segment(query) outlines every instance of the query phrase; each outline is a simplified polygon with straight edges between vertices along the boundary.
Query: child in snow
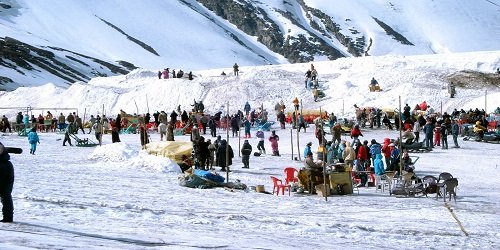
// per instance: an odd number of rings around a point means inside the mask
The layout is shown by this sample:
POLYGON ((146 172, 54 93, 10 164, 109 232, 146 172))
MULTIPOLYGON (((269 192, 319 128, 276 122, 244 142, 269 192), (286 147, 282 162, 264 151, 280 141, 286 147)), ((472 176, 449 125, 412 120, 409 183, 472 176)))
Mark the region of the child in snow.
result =
POLYGON ((441 128, 441 124, 440 123, 436 123, 436 127, 434 129, 434 146, 440 146, 441 136, 440 132, 441 128))
POLYGON ((34 126, 30 131, 28 135, 28 141, 31 147, 30 148, 30 154, 35 154, 36 148, 37 143, 40 144, 39 139, 39 138, 36 132, 36 128, 34 126))
POLYGON ((276 135, 275 131, 272 131, 272 135, 269 138, 270 143, 271 141, 272 152, 273 150, 273 156, 280 156, 279 152, 278 147, 279 136, 277 135, 276 135))

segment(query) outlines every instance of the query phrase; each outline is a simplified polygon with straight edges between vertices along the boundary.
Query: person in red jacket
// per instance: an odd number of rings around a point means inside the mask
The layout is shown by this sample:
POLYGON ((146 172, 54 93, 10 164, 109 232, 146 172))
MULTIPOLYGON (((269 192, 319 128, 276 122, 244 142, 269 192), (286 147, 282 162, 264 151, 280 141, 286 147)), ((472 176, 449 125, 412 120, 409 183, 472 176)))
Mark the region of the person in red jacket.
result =
POLYGON ((392 151, 389 145, 391 143, 390 138, 384 138, 384 141, 383 145, 381 149, 383 155, 385 159, 386 166, 386 170, 390 165, 390 161, 391 151, 392 151))
MULTIPOLYGON (((368 178, 367 174, 359 172, 360 171, 366 171, 366 163, 368 159, 368 152, 366 148, 358 141, 356 145, 357 153, 356 157, 357 161, 356 162, 356 166, 354 170, 357 177, 359 177, 361 181, 361 182, 356 186, 361 187, 367 186, 366 185, 368 178)), ((367 143, 369 142, 365 141, 367 145, 367 143)))
POLYGON ((352 140, 353 139, 352 145, 353 143, 353 145, 357 143, 355 142, 359 142, 358 136, 363 136, 363 135, 360 130, 358 125, 357 123, 351 131, 351 132, 350 136, 352 140))

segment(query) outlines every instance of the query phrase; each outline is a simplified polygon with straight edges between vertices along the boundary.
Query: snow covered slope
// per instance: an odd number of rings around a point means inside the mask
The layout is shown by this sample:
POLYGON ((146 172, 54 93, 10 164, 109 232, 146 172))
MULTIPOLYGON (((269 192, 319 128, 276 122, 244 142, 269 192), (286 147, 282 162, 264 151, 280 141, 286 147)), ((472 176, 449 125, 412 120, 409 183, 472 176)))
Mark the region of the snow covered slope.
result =
MULTIPOLYGON (((477 52, 442 55, 412 56, 389 56, 339 59, 331 62, 318 62, 314 64, 319 74, 320 86, 327 96, 318 102, 314 102, 310 91, 304 88, 304 72, 311 66, 307 64, 295 64, 264 66, 241 67, 240 76, 236 77, 231 74, 220 76, 221 71, 231 72, 226 68, 195 72, 195 79, 190 81, 185 78, 158 79, 155 72, 144 70, 136 70, 127 75, 120 76, 95 78, 88 82, 78 82, 67 88, 62 88, 49 84, 36 87, 20 88, 10 92, 1 92, 0 99, 3 107, 32 107, 35 115, 49 108, 78 108, 81 115, 86 109, 87 114, 101 114, 104 106, 105 113, 114 116, 122 109, 128 113, 144 113, 164 110, 170 112, 180 104, 182 109, 190 110, 194 100, 204 102, 207 112, 212 113, 222 109, 229 102, 231 114, 242 108, 248 100, 254 109, 263 104, 265 108, 272 109, 276 103, 282 100, 291 108, 293 99, 297 97, 302 100, 305 109, 322 109, 352 117, 354 113, 353 105, 397 108, 400 95, 404 106, 405 102, 412 106, 425 100, 437 110, 449 111, 457 107, 471 108, 484 107, 484 92, 488 90, 489 111, 500 105, 500 85, 477 85, 470 87, 467 79, 457 80, 457 98, 449 99, 446 88, 454 75, 463 71, 491 73, 500 66, 500 52, 477 52), (381 84, 382 92, 368 92, 368 83, 373 76, 381 84)), ((3 110, 9 117, 14 118, 19 108, 3 110)))

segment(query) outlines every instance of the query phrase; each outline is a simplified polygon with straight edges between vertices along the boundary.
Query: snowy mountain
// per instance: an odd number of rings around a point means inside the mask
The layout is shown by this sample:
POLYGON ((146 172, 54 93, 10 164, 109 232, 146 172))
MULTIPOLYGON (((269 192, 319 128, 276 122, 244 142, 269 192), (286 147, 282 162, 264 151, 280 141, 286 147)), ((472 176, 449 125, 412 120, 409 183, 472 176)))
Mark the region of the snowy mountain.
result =
POLYGON ((455 1, 451 0, 397 1, 380 0, 376 1, 322 1, 318 0, 262 1, 241 0, 237 1, 219 0, 124 1, 114 0, 99 1, 57 0, 32 1, 22 0, 1 0, 0 6, 0 89, 12 90, 20 86, 38 86, 49 82, 66 88, 74 82, 88 82, 92 77, 124 74, 138 67, 153 70, 167 68, 188 71, 227 67, 236 62, 243 66, 250 66, 332 60, 342 57, 354 57, 372 55, 414 55, 457 52, 488 51, 500 50, 500 14, 500 1, 455 1))

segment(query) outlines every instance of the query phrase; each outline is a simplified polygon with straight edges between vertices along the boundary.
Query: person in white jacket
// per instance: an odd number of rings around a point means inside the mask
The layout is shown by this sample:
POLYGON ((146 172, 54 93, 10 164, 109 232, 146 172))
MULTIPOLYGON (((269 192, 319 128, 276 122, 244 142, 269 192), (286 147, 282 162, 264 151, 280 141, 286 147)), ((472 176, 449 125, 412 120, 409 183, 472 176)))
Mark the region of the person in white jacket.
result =
POLYGON ((419 135, 421 128, 420 124, 418 121, 414 123, 413 128, 413 132, 415 136, 415 142, 419 142, 419 135))
POLYGON ((166 138, 167 126, 165 123, 161 122, 160 123, 158 126, 158 131, 160 134, 160 140, 163 141, 163 137, 165 136, 166 138))

